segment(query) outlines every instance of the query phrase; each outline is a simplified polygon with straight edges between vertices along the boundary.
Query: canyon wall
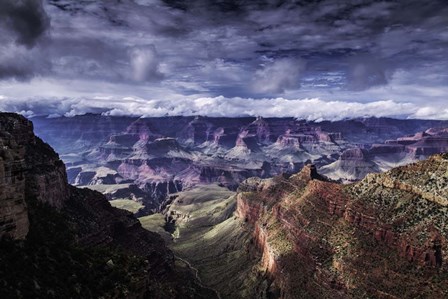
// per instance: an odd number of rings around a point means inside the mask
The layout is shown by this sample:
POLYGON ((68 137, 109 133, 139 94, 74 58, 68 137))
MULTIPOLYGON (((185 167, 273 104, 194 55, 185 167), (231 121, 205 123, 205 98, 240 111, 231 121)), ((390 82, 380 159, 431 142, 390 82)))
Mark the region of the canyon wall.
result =
POLYGON ((1 208, 0 215, 2 215, 0 232, 0 236, 5 235, 23 239, 27 235, 29 223, 26 202, 27 198, 34 198, 41 202, 45 202, 60 210, 69 196, 65 167, 63 163, 52 149, 38 138, 34 136, 32 123, 24 118, 11 114, 2 114, 0 121, 0 196, 1 208))
POLYGON ((7 236, 17 239, 22 239, 26 237, 29 229, 29 222, 25 197, 25 190, 26 186, 24 173, 26 168, 25 161, 25 152, 27 144, 31 137, 30 134, 32 127, 30 122, 24 119, 16 118, 8 114, 0 119, 0 238, 7 236))
POLYGON ((448 242, 446 238, 448 231, 446 210, 448 170, 448 155, 435 155, 427 160, 391 170, 383 174, 368 175, 362 182, 349 185, 340 185, 312 176, 313 170, 308 165, 301 173, 288 177, 277 177, 269 180, 249 179, 241 185, 237 197, 237 214, 253 231, 254 243, 262 254, 260 263, 271 278, 274 286, 280 289, 281 298, 311 297, 326 298, 354 298, 375 297, 379 298, 438 297, 446 296, 448 268, 447 263, 448 242))

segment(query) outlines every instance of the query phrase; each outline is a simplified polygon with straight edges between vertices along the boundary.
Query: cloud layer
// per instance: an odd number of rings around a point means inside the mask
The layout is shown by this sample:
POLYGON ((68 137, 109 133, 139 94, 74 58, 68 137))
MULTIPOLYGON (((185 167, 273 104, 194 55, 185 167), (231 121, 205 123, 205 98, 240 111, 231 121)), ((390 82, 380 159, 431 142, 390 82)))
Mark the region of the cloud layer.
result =
POLYGON ((16 111, 26 116, 31 117, 39 115, 48 115, 52 117, 81 115, 87 113, 101 113, 105 115, 118 116, 128 115, 148 117, 155 117, 185 115, 203 115, 215 117, 239 117, 243 116, 284 117, 292 117, 310 120, 338 120, 346 118, 368 117, 372 116, 381 117, 388 117, 434 119, 448 119, 448 109, 439 109, 429 106, 421 107, 411 103, 398 103, 390 100, 365 103, 338 101, 331 101, 327 102, 316 98, 304 99, 266 98, 261 99, 243 98, 226 98, 222 96, 217 97, 185 98, 166 100, 148 100, 132 97, 119 98, 98 96, 92 99, 72 98, 62 100, 58 98, 27 100, 13 100, 0 97, 0 110, 9 111, 16 111))
MULTIPOLYGON (((370 103, 394 103, 398 105, 411 105, 414 110, 403 110, 401 116, 418 115, 422 117, 443 118, 448 107, 448 33, 448 3, 443 0, 434 0, 423 4, 417 0, 370 1, 366 0, 273 1, 269 0, 246 1, 238 0, 210 1, 149 0, 93 1, 63 0, 1 0, 0 8, 0 106, 9 110, 25 101, 43 108, 37 113, 43 113, 47 104, 49 115, 53 103, 50 98, 67 103, 84 102, 89 107, 97 107, 96 97, 120 99, 131 98, 155 101, 162 111, 176 101, 182 99, 195 107, 193 100, 208 98, 221 99, 218 106, 223 111, 209 113, 234 113, 242 115, 251 107, 245 105, 261 106, 267 98, 301 99, 319 98, 326 109, 332 109, 327 103, 366 105, 370 103)), ((280 117, 289 114, 288 102, 277 102, 288 109, 281 107, 276 110, 280 117)), ((311 115, 322 113, 331 117, 332 113, 306 111, 311 115)), ((192 113, 188 106, 180 105, 186 109, 177 113, 192 113)), ((136 107, 136 111, 125 110, 133 115, 142 110, 136 107)), ((357 115, 363 114, 346 108, 357 115)), ((117 107, 111 104, 108 111, 117 107)), ((382 115, 380 110, 370 110, 382 115)))

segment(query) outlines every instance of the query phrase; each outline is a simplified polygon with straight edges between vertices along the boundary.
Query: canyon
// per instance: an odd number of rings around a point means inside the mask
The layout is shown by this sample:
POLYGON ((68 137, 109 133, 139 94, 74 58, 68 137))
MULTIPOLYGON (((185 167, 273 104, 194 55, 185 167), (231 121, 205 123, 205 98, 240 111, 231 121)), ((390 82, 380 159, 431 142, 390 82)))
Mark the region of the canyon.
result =
POLYGON ((257 117, 223 118, 196 116, 163 117, 153 118, 121 117, 88 114, 80 116, 51 118, 45 117, 33 117, 36 133, 54 147, 66 164, 69 184, 84 186, 104 193, 115 204, 121 204, 124 199, 143 205, 136 215, 140 216, 163 211, 170 201, 170 195, 203 184, 218 184, 235 191, 241 182, 250 177, 268 178, 284 173, 292 174, 300 170, 306 163, 313 163, 321 173, 334 180, 346 183, 360 180, 370 173, 379 173, 401 165, 426 158, 430 155, 448 150, 448 121, 412 120, 400 120, 385 118, 363 118, 351 120, 313 122, 288 118, 267 118, 257 117))
POLYGON ((47 135, 63 152, 61 159, 52 148, 33 133, 33 123, 15 114, 1 113, 0 118, 0 261, 4 266, 0 271, 1 296, 23 298, 31 296, 59 297, 202 298, 409 298, 417 297, 440 298, 448 296, 447 253, 448 157, 446 153, 447 131, 443 122, 378 119, 348 120, 315 124, 291 119, 219 119, 178 117, 165 122, 161 119, 111 118, 91 114, 74 118, 41 119, 36 122, 40 136, 47 135), (111 207, 118 203, 132 212, 111 207), (353 177, 331 176, 345 172, 353 177))
POLYGON ((448 299, 448 0, 419 1, 393 0, 256 0, 187 1, 183 0, 0 0, 0 299, 418 299, 448 299))
POLYGON ((217 185, 203 185, 173 194, 174 198, 162 213, 140 217, 144 227, 162 234, 168 245, 176 254, 196 268, 203 283, 219 292, 221 298, 441 298, 447 297, 448 278, 447 251, 448 154, 432 156, 428 159, 396 168, 384 173, 367 175, 361 182, 349 184, 337 183, 320 174, 314 165, 308 164, 298 173, 291 175, 285 174, 266 179, 253 177, 242 182, 235 193, 217 185), (165 231, 167 223, 171 224, 170 232, 165 231))
POLYGON ((116 298, 120 297, 135 298, 217 298, 216 293, 212 290, 202 287, 190 269, 178 265, 172 252, 168 249, 160 236, 142 228, 139 221, 129 212, 112 207, 101 193, 85 189, 78 189, 68 184, 64 164, 50 146, 34 135, 32 123, 23 117, 15 114, 0 113, 0 265, 0 298, 116 298))

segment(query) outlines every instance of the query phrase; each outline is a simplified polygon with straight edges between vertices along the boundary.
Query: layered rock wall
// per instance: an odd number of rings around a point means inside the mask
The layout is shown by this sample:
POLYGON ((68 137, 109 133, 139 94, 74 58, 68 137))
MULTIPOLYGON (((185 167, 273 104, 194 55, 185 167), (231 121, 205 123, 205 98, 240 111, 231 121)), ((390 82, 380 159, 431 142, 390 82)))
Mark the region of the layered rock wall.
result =
POLYGON ((23 117, 14 114, 2 113, 0 117, 0 198, 1 231, 0 236, 5 235, 15 238, 22 239, 27 235, 29 223, 26 206, 26 202, 28 198, 36 199, 41 202, 45 202, 58 209, 62 208, 63 204, 69 197, 65 167, 63 163, 52 149, 39 138, 34 136, 32 123, 23 117))
POLYGON ((0 116, 0 186, 1 224, 0 235, 8 235, 14 238, 23 239, 27 234, 29 224, 26 205, 27 198, 34 198, 41 202, 45 202, 56 208, 60 209, 69 196, 67 185, 67 177, 64 165, 55 152, 39 138, 34 136, 32 123, 23 117, 15 114, 3 113, 0 116))
POLYGON ((29 222, 25 197, 25 187, 26 189, 25 176, 26 164, 25 159, 26 143, 32 137, 28 134, 32 129, 31 123, 22 118, 16 117, 11 114, 3 114, 0 118, 0 238, 7 236, 17 239, 22 239, 26 237, 29 229, 29 222))
POLYGON ((442 283, 423 286, 413 285, 414 273, 433 279, 448 272, 446 263, 448 250, 446 217, 447 185, 443 183, 448 179, 448 161, 445 156, 437 155, 428 160, 393 170, 381 175, 371 175, 361 182, 353 185, 343 185, 322 181, 323 177, 316 177, 315 170, 308 166, 300 173, 289 178, 279 178, 267 180, 251 179, 241 185, 237 199, 237 213, 242 221, 253 227, 254 243, 262 254, 261 265, 281 290, 284 298, 294 298, 298 296, 311 296, 324 297, 330 294, 335 298, 374 296, 384 297, 401 295, 396 289, 404 288, 410 293, 423 289, 431 294, 442 294, 446 284, 442 283), (386 275, 397 275, 395 287, 390 286, 387 282, 386 275), (377 286, 368 285, 372 280, 378 280, 377 286), (322 286, 320 290, 313 288, 316 284, 322 286), (385 271, 381 275, 376 271, 385 271))

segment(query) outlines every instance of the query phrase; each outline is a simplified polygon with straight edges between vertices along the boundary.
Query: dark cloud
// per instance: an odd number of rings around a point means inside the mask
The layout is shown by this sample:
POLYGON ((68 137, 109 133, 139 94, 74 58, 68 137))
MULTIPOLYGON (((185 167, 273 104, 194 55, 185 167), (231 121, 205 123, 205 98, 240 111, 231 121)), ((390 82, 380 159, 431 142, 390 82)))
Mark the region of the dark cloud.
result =
POLYGON ((24 45, 28 47, 33 47, 37 41, 45 32, 48 28, 49 24, 49 18, 44 9, 42 0, 2 0, 0 3, 0 24, 5 27, 10 29, 15 36, 15 39, 17 43, 24 45))
MULTIPOLYGON (((446 67, 448 63, 448 3, 444 0, 434 0, 423 3, 418 0, 343 0, 220 0, 216 1, 196 0, 24 0, 18 1, 0 0, 0 92, 0 96, 5 93, 1 86, 8 79, 28 79, 34 92, 39 82, 66 84, 77 82, 76 93, 108 96, 112 85, 115 93, 125 96, 156 97, 215 97, 219 96, 252 98, 277 97, 301 98, 320 96, 330 99, 358 99, 363 102, 387 99, 424 104, 428 101, 444 103, 442 91, 448 82, 446 67), (51 19, 51 34, 46 34, 51 19)), ((56 89, 63 98, 68 89, 56 89)))
MULTIPOLYGON (((16 45, 15 43, 10 43, 12 44, 0 45, 0 80, 2 79, 29 80, 36 76, 47 75, 50 73, 51 65, 50 61, 39 48, 28 49, 25 47, 16 45)), ((1 95, 1 88, 0 93, 1 95)))
POLYGON ((34 76, 34 71, 32 65, 29 60, 25 59, 21 61, 17 61, 17 57, 14 61, 15 62, 7 61, 2 61, 0 65, 0 79, 7 78, 13 78, 21 80, 25 79, 29 79, 34 76))
POLYGON ((49 17, 46 13, 43 6, 43 2, 39 0, 0 0, 0 79, 29 80, 37 75, 48 74, 51 68, 49 58, 42 54, 42 48, 37 46, 39 40, 45 35, 50 23, 49 17))

